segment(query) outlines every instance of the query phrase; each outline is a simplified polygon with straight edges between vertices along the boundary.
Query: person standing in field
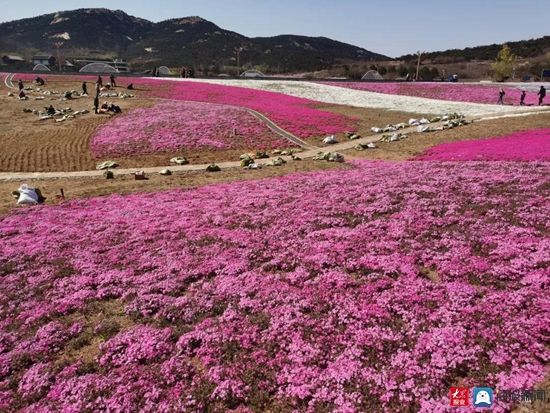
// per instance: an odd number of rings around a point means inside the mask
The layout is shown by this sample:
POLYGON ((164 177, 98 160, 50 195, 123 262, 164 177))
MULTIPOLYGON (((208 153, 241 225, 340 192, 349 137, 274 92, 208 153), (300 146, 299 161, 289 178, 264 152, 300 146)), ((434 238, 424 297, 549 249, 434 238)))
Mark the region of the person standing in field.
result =
POLYGON ((94 106, 95 114, 98 114, 99 108, 99 93, 96 93, 96 95, 94 99, 94 106))
POLYGON ((544 99, 546 95, 546 90, 544 86, 541 86, 539 92, 538 91, 539 100, 538 104, 540 107, 543 103, 544 99))
POLYGON ((499 98, 497 104, 504 105, 504 97, 506 93, 502 87, 499 92, 499 98))
POLYGON ((520 106, 524 106, 525 105, 526 91, 524 90, 523 89, 520 97, 520 106))
POLYGON ((19 91, 22 91, 24 89, 24 85, 22 80, 20 78, 18 82, 19 91))
POLYGON ((88 96, 87 86, 86 82, 83 82, 82 85, 82 96, 88 96))
POLYGON ((99 86, 100 89, 103 85, 103 81, 101 75, 98 75, 97 82, 97 83, 99 86))
POLYGON ((117 87, 116 83, 116 79, 113 73, 112 75, 111 73, 110 78, 111 87, 115 88, 117 87))

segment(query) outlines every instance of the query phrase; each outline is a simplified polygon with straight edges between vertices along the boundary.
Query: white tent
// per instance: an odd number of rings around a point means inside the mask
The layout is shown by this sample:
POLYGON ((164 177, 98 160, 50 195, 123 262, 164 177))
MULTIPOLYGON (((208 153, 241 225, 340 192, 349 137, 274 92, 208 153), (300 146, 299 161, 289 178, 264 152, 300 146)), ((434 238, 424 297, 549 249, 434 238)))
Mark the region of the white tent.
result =
POLYGON ((83 73, 118 73, 118 70, 116 68, 105 63, 91 63, 86 65, 78 72, 83 73))
POLYGON ((34 66, 33 71, 46 72, 47 70, 47 72, 51 71, 48 67, 42 64, 38 64, 34 66))
POLYGON ((369 70, 362 78, 362 80, 383 80, 383 77, 375 70, 369 70))
POLYGON ((249 78, 264 78, 265 76, 262 72, 255 70, 247 70, 240 75, 240 77, 249 78))
POLYGON ((162 66, 160 67, 159 67, 158 71, 160 75, 172 75, 172 74, 171 70, 167 67, 166 66, 162 66))

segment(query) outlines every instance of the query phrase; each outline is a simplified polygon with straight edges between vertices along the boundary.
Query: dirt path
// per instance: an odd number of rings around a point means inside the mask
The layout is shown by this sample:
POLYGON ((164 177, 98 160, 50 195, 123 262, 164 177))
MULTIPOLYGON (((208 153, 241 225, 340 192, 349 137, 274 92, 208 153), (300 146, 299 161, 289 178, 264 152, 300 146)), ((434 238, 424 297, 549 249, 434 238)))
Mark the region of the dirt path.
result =
POLYGON ((248 112, 259 120, 266 125, 269 129, 283 137, 292 143, 306 149, 318 149, 317 147, 306 142, 297 137, 289 132, 288 132, 280 127, 272 121, 266 116, 261 113, 251 109, 246 108, 248 112))

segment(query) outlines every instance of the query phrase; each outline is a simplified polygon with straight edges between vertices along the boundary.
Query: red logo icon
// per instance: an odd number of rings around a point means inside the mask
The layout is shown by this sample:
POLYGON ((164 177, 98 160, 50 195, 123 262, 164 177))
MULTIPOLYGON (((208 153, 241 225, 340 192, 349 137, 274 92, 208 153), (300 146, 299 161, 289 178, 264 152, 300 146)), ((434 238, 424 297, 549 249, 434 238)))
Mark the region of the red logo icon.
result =
POLYGON ((450 392, 450 407, 465 407, 469 406, 469 388, 455 387, 451 387, 450 392))

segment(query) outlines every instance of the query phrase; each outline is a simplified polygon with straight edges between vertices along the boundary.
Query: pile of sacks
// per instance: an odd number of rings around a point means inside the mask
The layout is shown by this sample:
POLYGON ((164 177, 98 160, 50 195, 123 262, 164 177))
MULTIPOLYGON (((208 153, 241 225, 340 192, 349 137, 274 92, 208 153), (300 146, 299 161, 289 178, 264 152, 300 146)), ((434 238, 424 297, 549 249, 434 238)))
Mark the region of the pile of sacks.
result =
POLYGON ((170 163, 178 165, 185 165, 189 164, 189 161, 184 157, 175 157, 170 159, 170 163))
POLYGON ((87 110, 73 111, 73 109, 69 107, 61 109, 56 109, 54 114, 50 114, 46 111, 39 111, 35 109, 28 109, 26 108, 22 110, 26 113, 31 113, 38 116, 40 121, 41 120, 55 119, 56 122, 63 122, 67 120, 76 118, 78 116, 90 113, 91 112, 87 110))
POLYGON ((283 158, 279 157, 275 159, 267 166, 282 166, 287 163, 283 158))
POLYGON ((390 124, 383 128, 374 127, 370 129, 372 132, 377 134, 380 133, 386 133, 395 132, 401 129, 403 129, 407 127, 407 123, 401 123, 397 124, 390 124))
POLYGON ((302 149, 296 148, 292 148, 294 149, 285 150, 281 150, 277 149, 272 151, 273 156, 274 155, 287 156, 293 156, 298 153, 302 152, 302 149))
POLYGON ((329 145, 335 144, 338 143, 338 142, 334 135, 329 135, 331 136, 327 136, 324 140, 323 138, 323 143, 329 145))
POLYGON ((373 143, 369 143, 363 144, 359 143, 353 148, 357 151, 363 151, 369 149, 376 149, 377 147, 377 145, 373 143))
POLYGON ((391 133, 409 127, 417 127, 417 132, 422 133, 450 129, 455 127, 469 124, 470 122, 466 120, 464 115, 456 113, 452 113, 439 116, 429 119, 425 118, 417 119, 412 118, 406 123, 390 124, 383 128, 375 127, 371 128, 371 131, 376 134, 381 133, 391 133), (438 122, 445 122, 442 126, 434 127, 428 125, 438 122))
POLYGON ((126 93, 108 92, 102 92, 104 93, 100 93, 99 97, 104 98, 120 98, 124 99, 133 98, 135 97, 135 95, 126 93))
POLYGON ((268 159, 269 155, 265 152, 261 151, 256 151, 258 152, 244 154, 240 156, 241 166, 242 167, 246 169, 261 169, 261 165, 255 162, 258 159, 268 159))
POLYGON ((206 169, 207 172, 220 172, 221 170, 221 169, 217 164, 213 163, 209 165, 208 165, 206 169))
POLYGON ((361 139, 361 135, 351 132, 345 132, 345 136, 350 140, 354 140, 361 139))
POLYGON ((96 170, 107 170, 118 167, 118 165, 116 162, 112 161, 105 161, 96 165, 96 170))
POLYGON ((450 114, 440 117, 436 117, 429 121, 432 123, 445 122, 441 125, 436 127, 432 127, 427 125, 419 125, 417 128, 417 132, 422 133, 428 132, 441 131, 455 128, 461 126, 467 125, 473 122, 467 121, 464 115, 453 113, 455 114, 450 114))
POLYGON ((408 137, 408 135, 400 133, 393 133, 395 134, 391 134, 383 135, 381 139, 379 140, 382 142, 389 142, 387 143, 395 142, 409 138, 408 137))
POLYGON ((17 200, 17 205, 37 205, 44 202, 45 200, 41 193, 39 189, 31 187, 26 184, 22 184, 16 192, 15 190, 12 194, 17 200))
POLYGON ((344 162, 344 157, 342 154, 335 152, 320 152, 312 159, 317 160, 319 160, 331 162, 344 162))

